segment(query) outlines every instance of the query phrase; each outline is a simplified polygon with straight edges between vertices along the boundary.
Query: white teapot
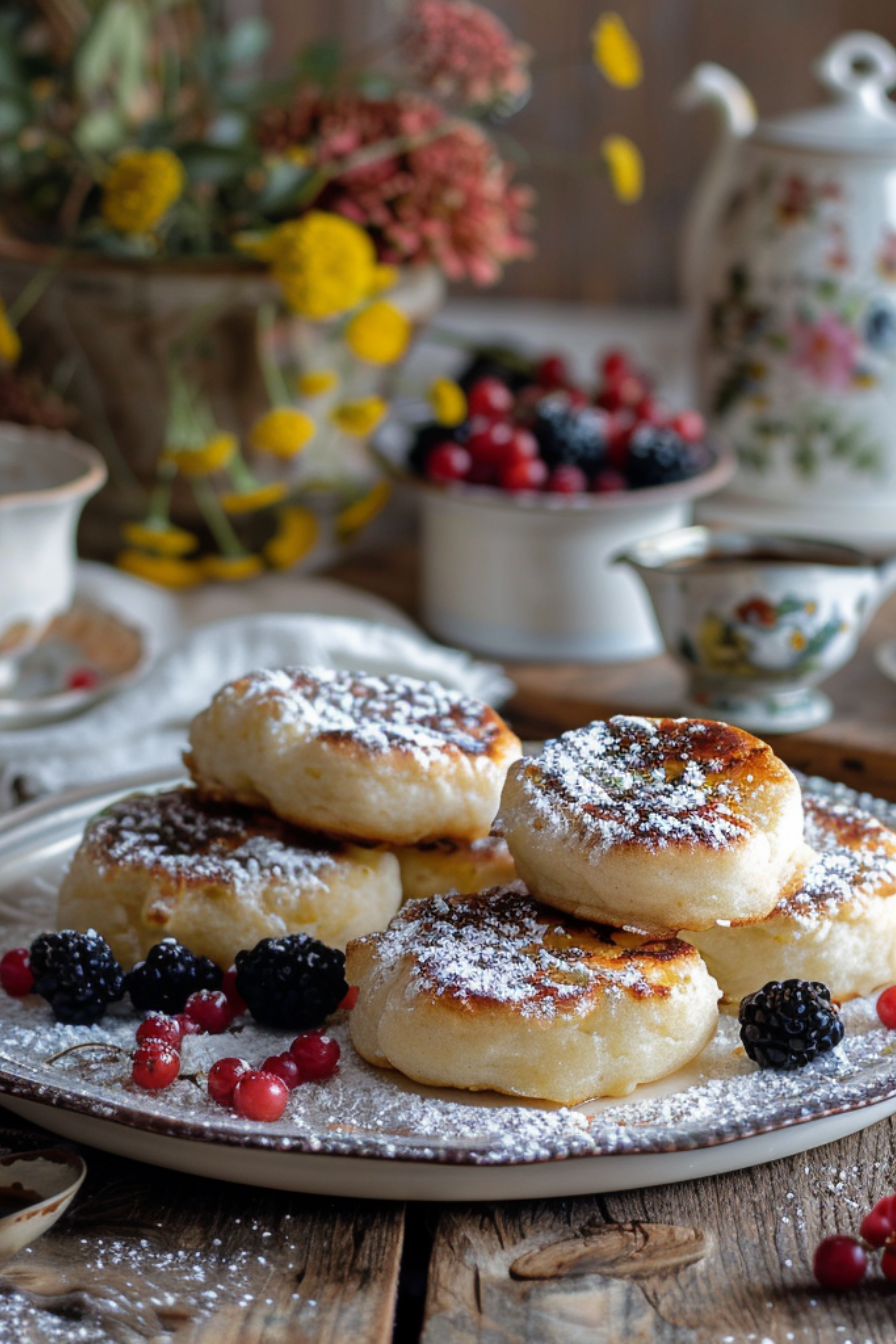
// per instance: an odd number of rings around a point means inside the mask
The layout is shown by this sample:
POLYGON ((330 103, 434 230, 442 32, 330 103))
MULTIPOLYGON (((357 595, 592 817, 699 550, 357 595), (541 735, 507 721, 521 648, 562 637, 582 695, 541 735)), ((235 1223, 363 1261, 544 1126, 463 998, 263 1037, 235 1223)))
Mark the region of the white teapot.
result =
POLYGON ((728 488, 702 508, 702 518, 770 532, 823 536, 880 551, 896 550, 896 107, 885 95, 896 83, 896 49, 875 34, 854 31, 838 38, 821 57, 816 72, 834 97, 826 106, 758 122, 751 98, 735 76, 713 64, 698 65, 681 95, 684 105, 713 104, 722 114, 723 133, 699 186, 683 235, 682 288, 695 320, 699 396, 713 430, 737 452, 738 467, 728 488))

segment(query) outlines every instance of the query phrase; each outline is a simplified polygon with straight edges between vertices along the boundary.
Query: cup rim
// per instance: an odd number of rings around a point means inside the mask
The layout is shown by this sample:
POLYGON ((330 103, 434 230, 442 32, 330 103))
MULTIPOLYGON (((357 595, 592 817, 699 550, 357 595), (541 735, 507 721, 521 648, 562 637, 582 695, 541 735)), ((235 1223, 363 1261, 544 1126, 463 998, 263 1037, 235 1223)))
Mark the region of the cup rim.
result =
MULTIPOLYGON (((740 563, 744 568, 774 567, 782 563, 797 564, 805 568, 827 568, 832 564, 852 570, 874 569, 874 562, 865 551, 851 545, 826 539, 792 534, 770 534, 696 524, 641 538, 619 552, 614 559, 651 572, 662 572, 675 560, 688 560, 687 574, 717 572, 716 560, 723 555, 728 569, 740 563)), ((676 576, 681 577, 685 571, 675 570, 676 576)))
POLYGON ((97 449, 64 431, 46 430, 0 421, 0 441, 14 439, 33 448, 37 445, 57 451, 61 449, 77 462, 81 469, 73 478, 58 485, 18 490, 11 493, 0 492, 0 510, 27 507, 35 507, 50 503, 76 500, 93 494, 100 489, 107 479, 108 471, 105 461, 97 449))

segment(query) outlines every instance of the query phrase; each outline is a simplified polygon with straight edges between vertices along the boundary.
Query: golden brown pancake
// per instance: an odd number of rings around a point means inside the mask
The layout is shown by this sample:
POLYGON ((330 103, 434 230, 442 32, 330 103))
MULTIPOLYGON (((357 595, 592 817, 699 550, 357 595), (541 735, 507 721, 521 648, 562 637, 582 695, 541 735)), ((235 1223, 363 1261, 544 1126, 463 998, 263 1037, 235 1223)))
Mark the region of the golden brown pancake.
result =
POLYGON ((796 778, 765 743, 741 729, 709 720, 618 716, 568 733, 546 744, 540 755, 515 762, 509 771, 495 828, 504 834, 521 877, 540 900, 580 917, 651 933, 711 927, 715 922, 763 918, 797 882, 806 863, 800 789, 796 778))
POLYGON ((826 983, 834 999, 841 1002, 896 981, 896 835, 868 812, 851 803, 810 794, 803 797, 806 839, 815 854, 798 889, 783 899, 766 919, 743 926, 713 929, 686 935, 700 950, 728 1000, 735 1003, 770 980, 795 978, 826 983))
POLYGON ((504 840, 500 837, 488 836, 469 842, 442 840, 425 843, 418 846, 397 847, 394 851, 399 863, 404 901, 453 892, 465 894, 512 882, 516 879, 515 865, 504 840))
POLYGON ((467 841, 489 834, 507 767, 521 753, 520 742, 498 715, 486 705, 435 683, 401 677, 292 667, 257 671, 225 686, 193 721, 186 763, 198 787, 205 795, 270 809, 298 826, 348 838, 402 845, 445 838, 467 841))
POLYGON ((386 930, 349 943, 345 975, 360 991, 351 1019, 351 1038, 358 1052, 372 1064, 396 1068, 419 1083, 539 1098, 570 1105, 598 1095, 624 1095, 640 1084, 672 1073, 701 1050, 715 1030, 718 989, 695 950, 677 939, 650 941, 581 923, 538 904, 520 883, 471 895, 437 896, 405 905, 386 930))
POLYGON ((385 926, 400 905, 401 889, 397 860, 391 854, 307 834, 271 815, 202 798, 194 788, 182 787, 159 793, 136 793, 112 804, 88 823, 81 843, 63 880, 58 899, 58 927, 98 930, 126 968, 145 956, 151 945, 173 936, 197 955, 207 955, 227 969, 239 950, 252 947, 262 938, 303 931, 332 946, 343 947, 348 939, 385 926))

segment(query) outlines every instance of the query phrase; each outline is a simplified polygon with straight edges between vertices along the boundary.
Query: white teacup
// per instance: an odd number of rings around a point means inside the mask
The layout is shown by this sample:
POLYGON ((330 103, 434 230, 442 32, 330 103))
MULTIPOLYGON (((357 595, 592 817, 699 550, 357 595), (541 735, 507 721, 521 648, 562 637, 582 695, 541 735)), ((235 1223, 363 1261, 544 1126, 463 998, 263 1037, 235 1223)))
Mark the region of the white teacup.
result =
POLYGON ((35 640, 52 617, 67 608, 73 597, 76 573, 76 530, 83 504, 104 485, 108 471, 98 451, 66 434, 0 422, 0 654, 19 652, 35 640))

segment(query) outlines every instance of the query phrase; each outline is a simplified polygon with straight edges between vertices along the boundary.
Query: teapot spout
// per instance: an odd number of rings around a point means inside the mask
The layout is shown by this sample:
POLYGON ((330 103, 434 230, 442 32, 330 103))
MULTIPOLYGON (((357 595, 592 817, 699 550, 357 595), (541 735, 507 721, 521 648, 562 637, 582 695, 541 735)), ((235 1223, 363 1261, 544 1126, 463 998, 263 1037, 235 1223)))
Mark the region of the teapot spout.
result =
POLYGON ((757 114, 751 94, 737 77, 716 63, 704 62, 697 66, 675 96, 676 106, 688 110, 708 104, 717 111, 720 132, 714 149, 700 179, 684 222, 679 267, 680 295, 687 304, 696 303, 699 298, 701 273, 705 263, 706 249, 732 177, 733 151, 739 141, 750 135, 756 126, 757 114))

